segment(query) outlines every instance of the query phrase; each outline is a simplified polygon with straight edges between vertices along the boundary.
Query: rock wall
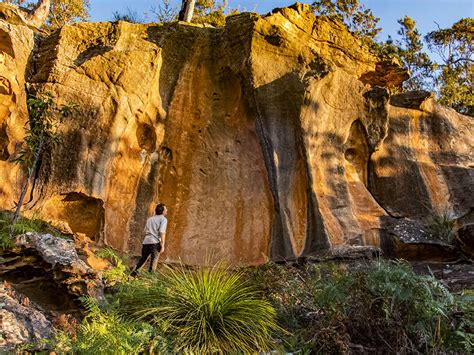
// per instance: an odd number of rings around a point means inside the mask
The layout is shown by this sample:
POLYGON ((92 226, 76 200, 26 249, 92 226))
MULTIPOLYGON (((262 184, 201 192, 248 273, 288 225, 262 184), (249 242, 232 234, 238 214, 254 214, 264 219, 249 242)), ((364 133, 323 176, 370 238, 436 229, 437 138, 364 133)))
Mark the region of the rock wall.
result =
MULTIPOLYGON (((165 260, 198 263, 224 258, 232 263, 259 264, 270 258, 290 260, 328 254, 345 245, 387 246, 402 220, 422 224, 434 210, 445 208, 461 221, 472 224, 473 198, 472 119, 438 105, 427 92, 390 96, 390 88, 399 86, 409 75, 395 62, 378 59, 340 24, 312 15, 306 5, 297 4, 290 8, 280 9, 265 17, 247 13, 229 17, 225 29, 205 28, 188 24, 144 25, 125 23, 85 23, 65 27, 43 40, 35 54, 34 71, 29 81, 33 91, 52 93, 59 102, 75 102, 80 109, 60 127, 64 142, 42 166, 27 210, 40 210, 43 217, 119 249, 139 253, 144 222, 159 200, 169 206, 169 227, 165 260)), ((0 207, 12 208, 12 163, 3 161, 0 207)), ((1 111, 0 120, 9 129, 16 127, 12 113, 1 111)), ((0 142, 11 150, 0 132, 0 142)), ((2 50, 10 34, 1 39, 2 50)), ((24 110, 24 103, 11 107, 24 110)), ((25 67, 20 60, 17 71, 25 67)))

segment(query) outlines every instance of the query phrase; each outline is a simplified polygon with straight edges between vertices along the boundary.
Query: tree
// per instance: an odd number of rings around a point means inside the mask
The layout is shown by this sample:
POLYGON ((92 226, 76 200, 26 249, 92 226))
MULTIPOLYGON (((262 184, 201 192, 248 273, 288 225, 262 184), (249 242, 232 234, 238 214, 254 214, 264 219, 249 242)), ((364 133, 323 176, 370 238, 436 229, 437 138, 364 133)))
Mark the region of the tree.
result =
POLYGON ((431 83, 434 79, 433 72, 435 66, 427 53, 423 52, 423 43, 421 35, 416 28, 416 22, 411 18, 407 16, 397 21, 402 26, 398 32, 402 39, 397 41, 397 53, 411 74, 411 78, 403 83, 403 88, 408 91, 413 90, 424 90, 431 91, 433 88, 433 84, 431 83))
POLYGON ((178 20, 180 21, 191 22, 194 13, 194 9, 196 1, 197 0, 182 0, 182 6, 178 16, 178 20))
POLYGON ((156 17, 157 24, 158 23, 172 22, 178 19, 178 12, 176 7, 172 6, 170 0, 162 0, 162 4, 157 7, 152 7, 149 12, 153 13, 156 17))
POLYGON ((223 0, 219 5, 216 0, 183 0, 181 10, 179 14, 179 20, 201 24, 209 24, 216 27, 221 27, 225 25, 226 17, 230 14, 234 14, 238 13, 238 9, 233 9, 227 10, 228 0, 223 0))
POLYGON ((51 3, 50 14, 46 24, 49 29, 53 30, 61 27, 67 24, 72 24, 78 22, 87 20, 89 17, 89 13, 90 5, 89 0, 52 0, 51 3))
POLYGON ((29 0, 10 0, 11 3, 21 6, 32 11, 38 9, 42 6, 49 3, 49 13, 44 27, 48 30, 55 30, 65 25, 87 20, 89 17, 90 0, 41 0, 37 2, 29 0))
POLYGON ((23 185, 12 222, 10 231, 12 232, 17 221, 20 215, 20 211, 27 191, 33 178, 38 173, 40 162, 44 156, 44 153, 49 151, 56 145, 61 142, 61 138, 57 131, 58 126, 62 119, 70 115, 74 105, 63 105, 59 107, 55 104, 51 96, 47 95, 43 96, 38 96, 30 95, 27 100, 27 104, 29 116, 29 126, 26 131, 26 135, 21 149, 19 153, 15 158, 15 162, 27 169, 27 179, 23 185))
POLYGON ((216 27, 220 27, 225 26, 226 16, 239 13, 237 9, 233 9, 227 10, 228 0, 223 0, 221 4, 217 4, 216 0, 197 0, 195 12, 196 14, 195 18, 193 19, 193 23, 200 23, 202 24, 206 23, 216 27))
POLYGON ((370 9, 366 9, 364 5, 360 5, 358 0, 320 0, 312 3, 312 7, 315 13, 335 19, 343 23, 353 32, 361 38, 368 38, 374 41, 381 28, 377 28, 380 18, 375 17, 370 9))
POLYGON ((431 32, 425 36, 429 49, 438 54, 443 63, 439 65, 440 73, 437 79, 437 83, 440 103, 447 105, 455 109, 461 113, 474 116, 474 96, 472 93, 473 89, 474 65, 473 49, 474 31, 474 19, 470 18, 464 18, 452 25, 452 27, 431 32))
POLYGON ((49 10, 51 2, 50 0, 40 0, 36 3, 31 2, 27 2, 27 0, 7 0, 5 3, 1 4, 0 3, 1 7, 5 8, 9 7, 8 4, 12 4, 18 6, 15 8, 10 8, 10 15, 3 14, 8 22, 25 25, 36 31, 39 31, 39 27, 41 27, 45 22, 49 13, 49 10), (12 16, 16 17, 15 19, 11 18, 12 16))

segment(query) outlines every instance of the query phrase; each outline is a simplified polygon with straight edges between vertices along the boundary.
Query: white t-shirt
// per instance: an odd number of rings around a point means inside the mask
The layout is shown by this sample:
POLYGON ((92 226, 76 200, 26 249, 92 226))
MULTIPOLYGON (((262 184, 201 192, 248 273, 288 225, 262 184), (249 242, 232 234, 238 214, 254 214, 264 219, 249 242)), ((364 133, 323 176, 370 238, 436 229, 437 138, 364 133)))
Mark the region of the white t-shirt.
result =
POLYGON ((144 230, 145 236, 142 244, 158 244, 161 240, 160 234, 166 234, 167 221, 166 217, 162 215, 156 215, 147 219, 146 225, 144 230))

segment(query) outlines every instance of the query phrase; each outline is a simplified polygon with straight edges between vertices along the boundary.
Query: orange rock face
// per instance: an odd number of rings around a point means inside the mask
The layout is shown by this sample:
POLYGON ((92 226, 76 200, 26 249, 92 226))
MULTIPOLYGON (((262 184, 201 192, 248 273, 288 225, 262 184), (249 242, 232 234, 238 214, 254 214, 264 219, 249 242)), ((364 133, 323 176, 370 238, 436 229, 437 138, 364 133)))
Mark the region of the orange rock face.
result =
MULTIPOLYGON (((37 210, 46 219, 118 249, 139 253, 144 223, 158 201, 169 205, 167 249, 161 260, 197 264, 224 258, 234 264, 259 264, 268 259, 292 260, 327 253, 346 245, 384 245, 384 240, 394 233, 390 226, 401 217, 423 222, 431 208, 445 206, 459 219, 473 209, 472 186, 472 119, 436 105, 432 98, 390 97, 388 88, 399 86, 408 74, 396 63, 379 60, 343 27, 325 18, 315 18, 303 4, 262 17, 250 13, 229 17, 225 28, 218 29, 179 24, 157 26, 124 23, 86 23, 66 27, 41 42, 30 81, 33 90, 52 93, 60 102, 75 102, 80 109, 60 127, 64 141, 42 166, 27 210, 37 210)), ((1 180, 0 206, 12 208, 11 180, 1 180)), ((3 112, 0 118, 4 122, 12 115, 3 112)), ((9 170, 3 165, 2 176, 9 170)))

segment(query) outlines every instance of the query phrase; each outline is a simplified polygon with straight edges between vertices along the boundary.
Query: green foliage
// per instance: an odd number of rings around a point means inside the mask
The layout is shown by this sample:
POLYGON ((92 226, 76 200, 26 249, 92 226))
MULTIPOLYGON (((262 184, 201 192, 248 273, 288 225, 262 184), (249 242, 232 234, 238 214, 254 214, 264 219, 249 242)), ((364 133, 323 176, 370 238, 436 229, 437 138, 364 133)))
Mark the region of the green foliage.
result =
POLYGON ((464 18, 452 25, 452 27, 431 32, 425 37, 429 48, 440 56, 443 62, 440 66, 440 72, 437 82, 439 89, 441 103, 452 107, 458 111, 467 115, 474 116, 474 96, 472 93, 473 83, 474 61, 473 47, 474 39, 474 19, 470 18, 464 18))
POLYGON ((29 115, 29 120, 22 148, 14 161, 28 168, 30 172, 34 169, 34 163, 37 155, 49 150, 62 141, 60 136, 57 130, 59 125, 63 119, 69 116, 74 108, 74 105, 61 105, 59 108, 54 102, 50 94, 46 94, 42 96, 28 95, 27 104, 29 115))
POLYGON ((194 16, 192 20, 193 23, 204 24, 209 24, 216 27, 220 27, 225 26, 226 16, 231 15, 238 13, 238 9, 233 9, 227 10, 228 0, 223 0, 221 4, 217 4, 216 0, 197 0, 195 7, 194 16))
MULTIPOLYGON (((216 266, 211 268, 202 268, 198 270, 188 270, 183 267, 173 268, 168 267, 163 270, 161 276, 163 286, 159 287, 152 285, 148 288, 148 295, 141 295, 146 306, 140 309, 135 304, 134 309, 135 314, 143 319, 151 318, 158 327, 179 341, 174 344, 174 351, 204 353, 241 351, 246 353, 269 349, 271 332, 277 328, 274 309, 255 288, 243 281, 241 273, 229 271, 216 266)), ((135 295, 142 293, 135 289, 135 295)))
POLYGON ((423 52, 423 43, 421 35, 416 28, 416 22, 411 18, 406 15, 403 19, 397 20, 401 27, 398 33, 401 37, 401 40, 397 42, 398 55, 402 60, 404 64, 409 70, 411 74, 411 78, 403 83, 403 88, 406 90, 422 90, 431 91, 434 84, 429 82, 433 80, 432 74, 435 66, 430 59, 427 53, 423 52))
MULTIPOLYGON (((49 15, 44 26, 45 30, 51 31, 62 27, 67 24, 71 24, 86 20, 89 18, 90 0, 51 0, 49 15)), ((29 0, 12 0, 8 2, 31 9, 37 4, 37 1, 29 0)))
POLYGON ((293 335, 280 335, 284 342, 287 351, 301 351, 309 353, 348 353, 352 351, 351 344, 362 344, 366 347, 388 352, 431 352, 457 350, 468 351, 471 347, 472 336, 469 332, 470 321, 466 320, 456 328, 452 327, 452 311, 458 307, 454 296, 439 282, 430 276, 422 276, 415 274, 407 264, 400 262, 377 262, 370 265, 360 266, 350 271, 345 267, 312 265, 301 269, 278 265, 267 265, 248 271, 248 278, 263 287, 278 311, 278 322, 293 335))
POLYGON ((6 249, 13 246, 13 236, 18 235, 24 234, 29 232, 44 233, 53 234, 51 235, 59 236, 59 232, 54 228, 44 221, 34 216, 31 218, 20 217, 12 228, 12 224, 13 214, 5 212, 0 212, 0 249, 6 249), (13 232, 11 236, 10 234, 11 228, 13 232))
POLYGON ((50 13, 48 18, 46 24, 47 29, 52 30, 58 29, 67 24, 71 24, 87 20, 89 18, 90 0, 52 0, 51 3, 50 13))
POLYGON ((125 281, 128 277, 128 271, 126 266, 122 258, 118 255, 116 251, 109 247, 106 247, 96 252, 96 256, 107 259, 113 264, 113 268, 104 271, 102 275, 108 284, 114 284, 117 282, 121 282, 125 281))
POLYGON ((312 3, 312 7, 317 14, 327 16, 345 24, 349 29, 361 38, 368 38, 373 41, 381 30, 382 29, 377 27, 380 19, 375 17, 370 9, 365 8, 365 6, 360 4, 358 0, 320 0, 312 3))
POLYGON ((83 301, 87 311, 87 315, 82 322, 76 339, 73 339, 63 332, 59 332, 56 338, 55 345, 55 351, 79 354, 138 354, 146 348, 150 339, 154 335, 152 326, 145 323, 138 323, 124 319, 113 310, 104 311, 100 308, 95 299, 91 298, 84 298, 83 301))
POLYGON ((451 321, 448 328, 445 326, 442 330, 443 339, 445 340, 445 347, 454 350, 460 350, 466 353, 474 353, 474 290, 464 290, 456 299, 454 310, 451 315, 451 321))
POLYGON ((447 209, 440 211, 434 211, 429 221, 428 220, 427 228, 431 234, 434 238, 442 240, 450 244, 453 244, 455 240, 457 235, 456 222, 452 216, 447 209))

